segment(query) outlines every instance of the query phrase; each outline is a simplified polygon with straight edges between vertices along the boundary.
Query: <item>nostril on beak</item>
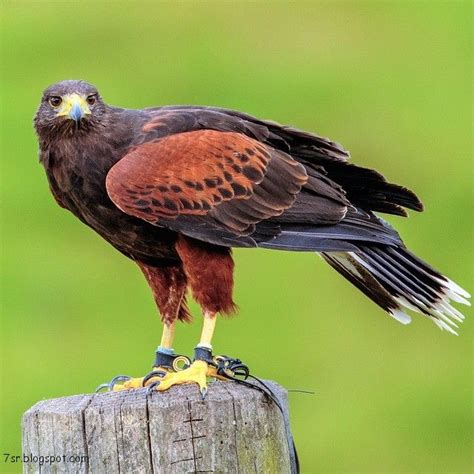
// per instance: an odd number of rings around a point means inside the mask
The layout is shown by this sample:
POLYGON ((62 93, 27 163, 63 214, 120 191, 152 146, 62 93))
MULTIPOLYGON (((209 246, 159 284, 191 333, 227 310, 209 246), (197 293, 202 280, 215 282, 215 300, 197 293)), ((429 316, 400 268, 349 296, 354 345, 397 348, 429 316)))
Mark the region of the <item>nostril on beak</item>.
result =
POLYGON ((74 103, 69 114, 70 117, 77 122, 79 122, 83 116, 83 112, 79 104, 78 103, 74 103))

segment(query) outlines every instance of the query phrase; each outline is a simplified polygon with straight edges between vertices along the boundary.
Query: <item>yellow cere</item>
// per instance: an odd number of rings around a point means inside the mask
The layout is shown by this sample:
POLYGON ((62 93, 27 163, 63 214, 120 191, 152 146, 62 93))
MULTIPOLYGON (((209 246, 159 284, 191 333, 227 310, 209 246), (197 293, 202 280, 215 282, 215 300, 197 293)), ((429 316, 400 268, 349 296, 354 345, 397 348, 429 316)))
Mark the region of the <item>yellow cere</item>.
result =
POLYGON ((62 102, 58 109, 57 116, 68 116, 71 110, 75 104, 79 105, 84 115, 91 113, 90 109, 86 101, 86 97, 78 94, 74 93, 73 94, 69 94, 62 96, 62 102))

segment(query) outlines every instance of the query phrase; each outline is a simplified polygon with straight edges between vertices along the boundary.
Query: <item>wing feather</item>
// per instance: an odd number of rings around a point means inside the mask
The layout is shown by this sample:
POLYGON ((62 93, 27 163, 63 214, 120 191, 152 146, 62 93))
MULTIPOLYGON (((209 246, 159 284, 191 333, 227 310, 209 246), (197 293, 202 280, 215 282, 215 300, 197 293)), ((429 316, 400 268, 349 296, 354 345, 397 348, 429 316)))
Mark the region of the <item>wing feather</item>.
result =
POLYGON ((216 228, 237 236, 247 235, 255 230, 254 224, 281 214, 292 205, 308 178, 304 167, 286 154, 240 133, 209 130, 200 130, 175 134, 139 145, 127 153, 109 172, 106 179, 107 191, 112 201, 124 212, 154 224, 169 227, 191 236, 197 232, 201 238, 207 223, 209 232, 215 232, 216 228), (189 218, 201 216, 198 231, 195 220, 189 218))

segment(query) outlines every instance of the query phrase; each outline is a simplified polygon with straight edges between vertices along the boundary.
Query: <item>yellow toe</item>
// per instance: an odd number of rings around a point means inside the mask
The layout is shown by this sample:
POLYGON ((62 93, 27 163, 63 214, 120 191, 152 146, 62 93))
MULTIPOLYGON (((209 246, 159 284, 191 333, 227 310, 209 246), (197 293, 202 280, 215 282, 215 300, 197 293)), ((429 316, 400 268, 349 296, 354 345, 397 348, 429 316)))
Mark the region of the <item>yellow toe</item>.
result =
MULTIPOLYGON (((119 391, 126 390, 143 388, 143 381, 145 377, 141 377, 137 378, 132 378, 123 382, 124 383, 118 383, 113 386, 113 391, 119 391)), ((163 377, 161 377, 157 376, 151 377, 146 380, 145 385, 146 386, 154 382, 161 381, 163 377)), ((153 367, 153 372, 157 371, 166 373, 167 374, 169 373, 168 369, 163 367, 153 367)))
POLYGON ((208 365, 205 361, 197 360, 192 363, 190 367, 179 372, 168 373, 160 382, 156 389, 160 391, 168 390, 171 386, 190 383, 194 383, 198 384, 201 391, 204 394, 207 390, 207 377, 215 377, 215 368, 208 365))
POLYGON ((126 381, 120 384, 116 384, 114 385, 112 390, 115 391, 120 391, 124 390, 140 388, 142 385, 143 376, 142 378, 133 378, 126 381))
POLYGON ((146 376, 147 379, 143 385, 144 377, 132 378, 114 385, 112 391, 119 391, 137 389, 147 386, 155 382, 159 382, 156 386, 156 391, 164 391, 175 385, 194 383, 198 385, 203 396, 207 394, 207 381, 208 377, 226 380, 226 379, 218 375, 216 367, 202 360, 198 360, 193 362, 190 366, 185 369, 177 371, 168 370, 162 367, 154 367, 153 371, 165 372, 165 375, 161 376, 157 375, 152 377, 146 376))

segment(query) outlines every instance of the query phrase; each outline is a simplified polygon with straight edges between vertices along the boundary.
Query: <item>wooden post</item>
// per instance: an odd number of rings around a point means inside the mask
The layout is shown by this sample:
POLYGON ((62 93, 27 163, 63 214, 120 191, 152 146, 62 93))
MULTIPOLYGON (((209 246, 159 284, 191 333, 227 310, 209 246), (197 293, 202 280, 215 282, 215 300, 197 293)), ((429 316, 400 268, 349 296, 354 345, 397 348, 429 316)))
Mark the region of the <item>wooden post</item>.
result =
POLYGON ((198 472, 231 473, 287 473, 296 472, 294 453, 291 447, 291 436, 288 425, 287 392, 277 384, 268 382, 284 409, 284 417, 274 402, 258 391, 233 382, 216 382, 210 384, 206 400, 202 400, 196 384, 177 386, 165 392, 149 392, 145 389, 87 395, 80 395, 38 402, 24 414, 22 423, 24 472, 125 473, 194 473, 198 472))

